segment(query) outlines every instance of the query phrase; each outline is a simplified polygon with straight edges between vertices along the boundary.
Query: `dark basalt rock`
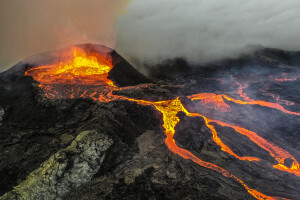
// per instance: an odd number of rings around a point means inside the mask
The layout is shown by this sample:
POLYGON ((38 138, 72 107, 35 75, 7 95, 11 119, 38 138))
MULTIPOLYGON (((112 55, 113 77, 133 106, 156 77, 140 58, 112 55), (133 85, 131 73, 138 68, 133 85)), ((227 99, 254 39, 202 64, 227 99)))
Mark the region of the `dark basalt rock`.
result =
MULTIPOLYGON (((28 59, 19 63, 7 71, 0 74, 0 106, 1 110, 0 131, 1 131, 0 138, 0 176, 2 177, 0 181, 0 193, 1 195, 9 191, 23 180, 35 169, 47 159, 56 152, 70 144, 79 133, 86 130, 95 130, 106 134, 113 138, 115 142, 109 150, 110 153, 106 159, 115 159, 116 153, 111 152, 116 146, 119 153, 120 148, 126 148, 132 144, 137 136, 146 130, 151 129, 161 123, 157 115, 151 107, 140 106, 135 103, 130 103, 122 101, 111 102, 100 105, 89 99, 77 99, 49 100, 44 97, 42 92, 32 77, 24 76, 26 69, 40 65, 51 64, 58 54, 66 49, 56 52, 45 53, 28 59)), ((117 68, 121 68, 128 72, 122 74, 110 75, 114 80, 117 85, 131 85, 148 82, 149 80, 137 71, 119 55, 111 49, 100 45, 95 45, 88 44, 78 46, 88 52, 97 52, 101 54, 111 54, 114 63, 117 68)))
POLYGON ((174 138, 179 146, 183 147, 182 148, 194 151, 201 153, 202 150, 206 141, 211 139, 211 135, 210 130, 205 125, 204 119, 199 117, 195 118, 191 118, 186 116, 185 114, 181 112, 178 115, 180 119, 180 123, 176 126, 174 138))
MULTIPOLYGON (((119 100, 103 103, 96 102, 90 99, 47 99, 32 77, 24 77, 25 69, 41 64, 51 63, 59 52, 51 52, 38 56, 38 61, 32 58, 22 62, 0 75, 0 191, 1 199, 73 199, 186 199, 255 199, 238 182, 221 174, 194 163, 171 152, 164 143, 165 137, 162 126, 162 114, 152 106, 143 106, 133 102, 119 100)), ((162 79, 147 86, 128 87, 113 94, 151 101, 158 101, 180 97, 188 112, 196 112, 210 118, 236 124, 258 133, 262 137, 288 151, 300 162, 299 117, 285 114, 280 111, 258 106, 245 106, 224 100, 232 108, 230 113, 204 108, 185 97, 200 92, 229 94, 238 99, 234 92, 238 88, 229 80, 246 81, 283 73, 297 72, 299 61, 299 53, 265 49, 239 59, 204 65, 199 68, 194 68, 181 59, 156 67, 159 71, 166 68, 171 72, 175 66, 174 73, 156 72, 152 73, 153 79, 162 79)), ((175 128, 174 140, 179 147, 190 151, 200 159, 220 166, 244 181, 250 187, 270 196, 277 196, 292 199, 299 199, 299 177, 272 167, 277 163, 268 152, 252 142, 245 136, 239 135, 230 128, 217 125, 213 123, 222 141, 240 156, 256 156, 262 160, 258 162, 241 161, 225 152, 213 141, 212 134, 201 117, 190 117, 178 112, 180 121, 175 128)), ((100 45, 78 45, 88 52, 107 53, 111 55, 115 66, 108 76, 119 86, 128 86, 152 82, 138 72, 116 52, 100 45)), ((298 81, 284 84, 270 83, 268 90, 296 104, 285 107, 299 113, 299 93, 295 92, 298 81), (284 87, 293 88, 289 90, 284 87)), ((259 91, 265 82, 251 83, 246 92, 252 98, 271 102, 275 100, 259 91)), ((286 165, 291 166, 291 160, 286 159, 286 165)))
MULTIPOLYGON (((0 174, 2 178, 0 181, 1 188, 0 190, 1 194, 8 191, 20 181, 25 179, 28 174, 35 169, 46 159, 60 149, 66 147, 78 133, 87 130, 97 130, 98 132, 105 133, 114 139, 115 143, 120 151, 121 146, 130 146, 138 135, 148 129, 152 129, 161 123, 157 115, 151 107, 140 106, 135 103, 129 103, 122 101, 114 102, 98 105, 93 102, 84 100, 75 100, 68 103, 64 102, 67 107, 62 109, 56 106, 56 111, 51 104, 41 105, 37 104, 34 110, 45 110, 45 113, 49 112, 48 119, 43 116, 44 112, 38 113, 33 110, 35 117, 31 118, 31 112, 24 110, 21 119, 18 113, 10 110, 18 109, 18 107, 9 108, 0 128, 1 134, 0 136, 1 142, 0 148, 1 152, 0 174), (17 121, 27 117, 26 121, 17 121), (57 115, 55 119, 55 112, 57 115)), ((115 153, 107 156, 114 157, 115 153)))
POLYGON ((11 191, 2 196, 1 199, 57 199, 67 194, 70 190, 78 187, 81 185, 90 181, 94 174, 98 172, 105 157, 105 153, 112 144, 113 142, 107 135, 99 133, 94 130, 88 130, 80 133, 72 143, 67 148, 59 150, 58 152, 53 155, 38 168, 30 174, 27 178, 11 191))

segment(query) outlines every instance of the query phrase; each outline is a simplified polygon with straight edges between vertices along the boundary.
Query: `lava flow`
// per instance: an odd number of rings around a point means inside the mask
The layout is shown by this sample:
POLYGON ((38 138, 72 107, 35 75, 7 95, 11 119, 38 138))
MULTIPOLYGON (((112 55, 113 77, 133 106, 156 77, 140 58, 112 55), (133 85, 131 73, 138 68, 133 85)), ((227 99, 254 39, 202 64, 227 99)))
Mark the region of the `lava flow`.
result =
POLYGON ((264 107, 266 107, 279 110, 285 113, 300 116, 300 113, 289 111, 279 104, 275 103, 258 100, 254 100, 250 99, 247 96, 248 102, 246 99, 245 101, 239 100, 234 99, 226 95, 222 94, 218 95, 213 93, 203 93, 199 94, 196 94, 188 97, 192 100, 201 100, 202 105, 203 104, 208 108, 214 108, 223 112, 227 112, 232 110, 231 109, 229 105, 225 103, 224 99, 233 102, 237 104, 248 105, 258 105, 264 107))
POLYGON ((285 73, 283 73, 282 76, 269 76, 269 78, 275 80, 277 82, 284 82, 295 81, 300 78, 300 75, 296 75, 285 73))
MULTIPOLYGON (((233 179, 243 186, 252 196, 258 199, 283 199, 285 198, 272 197, 265 195, 247 186, 246 183, 228 171, 212 163, 206 162, 197 157, 189 151, 178 147, 174 139, 175 129, 180 120, 177 114, 183 112, 190 117, 202 117, 205 121, 206 126, 211 130, 213 137, 213 141, 220 146, 222 150, 228 153, 238 159, 249 161, 258 161, 261 159, 254 157, 240 157, 221 141, 215 128, 213 123, 232 128, 233 131, 246 136, 260 147, 268 151, 272 157, 276 159, 278 163, 274 168, 300 176, 300 166, 296 159, 288 152, 281 148, 267 141, 254 132, 235 125, 228 124, 224 122, 210 119, 198 113, 190 113, 183 105, 179 97, 173 100, 159 101, 155 102, 130 98, 113 94, 113 90, 121 90, 112 81, 108 79, 108 74, 113 67, 112 63, 110 58, 96 54, 91 55, 87 55, 82 49, 76 48, 71 59, 53 65, 49 65, 32 68, 26 71, 25 75, 33 77, 36 81, 40 83, 40 87, 48 98, 91 98, 100 102, 106 102, 114 100, 126 100, 136 102, 141 105, 152 105, 163 114, 163 124, 164 132, 167 136, 165 143, 171 151, 185 159, 189 159, 202 166, 218 172, 225 176, 233 179), (289 159, 294 162, 291 167, 285 165, 285 159, 289 159)), ((235 99, 223 94, 218 95, 213 93, 207 93, 197 94, 187 97, 193 101, 200 100, 205 106, 224 112, 230 112, 231 108, 223 99, 242 105, 257 105, 279 110, 285 113, 300 116, 300 113, 292 112, 287 110, 279 104, 262 101, 252 100, 246 97, 244 93, 240 89, 240 94, 245 101, 235 99)))

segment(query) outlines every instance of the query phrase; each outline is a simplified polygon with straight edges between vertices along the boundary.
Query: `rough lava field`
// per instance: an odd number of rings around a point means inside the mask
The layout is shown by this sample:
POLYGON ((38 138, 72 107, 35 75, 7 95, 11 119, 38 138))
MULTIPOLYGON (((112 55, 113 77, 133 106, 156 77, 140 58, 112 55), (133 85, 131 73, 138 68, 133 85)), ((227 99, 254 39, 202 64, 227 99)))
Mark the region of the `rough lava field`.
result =
POLYGON ((171 199, 300 199, 300 90, 300 53, 264 48, 253 54, 236 59, 194 66, 181 59, 170 60, 158 65, 149 67, 147 77, 140 73, 115 51, 101 45, 85 44, 38 55, 22 61, 0 75, 0 199, 171 199))

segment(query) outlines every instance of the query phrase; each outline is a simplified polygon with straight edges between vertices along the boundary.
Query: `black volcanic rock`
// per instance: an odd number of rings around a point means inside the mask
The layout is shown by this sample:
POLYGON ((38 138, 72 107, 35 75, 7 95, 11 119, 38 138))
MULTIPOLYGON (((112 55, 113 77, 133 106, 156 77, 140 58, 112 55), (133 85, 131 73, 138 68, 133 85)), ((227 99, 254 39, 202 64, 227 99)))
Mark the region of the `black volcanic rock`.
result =
MULTIPOLYGON (((1 194, 8 191, 22 180, 24 180, 29 173, 35 169, 53 154, 63 148, 66 148, 79 133, 88 130, 95 130, 100 133, 107 135, 114 140, 113 148, 124 149, 131 145, 136 137, 148 129, 152 129, 160 123, 158 117, 154 112, 152 108, 139 106, 134 103, 128 104, 124 102, 114 102, 99 106, 88 100, 78 100, 58 104, 66 107, 62 109, 57 107, 55 111, 50 103, 41 105, 37 103, 36 109, 48 111, 49 113, 48 118, 44 118, 42 113, 34 112, 35 118, 30 117, 31 113, 27 112, 22 113, 23 116, 28 118, 24 121, 16 121, 19 117, 19 113, 10 111, 11 108, 7 110, 0 128, 1 133, 0 137, 1 143, 0 148, 1 152, 0 155, 1 159, 0 166, 0 176, 3 177, 0 181, 1 189, 1 194)), ((106 156, 111 159, 115 159, 116 154, 111 153, 106 156)))
POLYGON ((151 80, 140 73, 133 67, 115 51, 114 50, 111 54, 114 62, 114 67, 109 73, 108 79, 109 78, 115 81, 117 85, 122 87, 126 86, 137 85, 143 83, 149 83, 153 82, 151 80))
MULTIPOLYGON (((215 171, 201 166, 188 159, 183 158, 169 150, 165 143, 162 113, 153 106, 146 106, 124 100, 117 100, 109 102, 99 102, 84 98, 70 99, 47 99, 33 78, 24 76, 25 70, 38 65, 53 63, 60 51, 43 54, 23 61, 0 75, 0 200, 9 199, 64 199, 68 200, 95 199, 208 199, 234 199, 238 200, 255 199, 240 183, 215 171)), ((287 73, 299 73, 299 53, 268 49, 261 50, 252 55, 233 60, 204 65, 195 69, 182 59, 167 62, 152 69, 163 70, 151 74, 158 81, 150 84, 138 85, 152 82, 137 71, 115 51, 100 45, 78 45, 87 52, 109 53, 113 58, 114 68, 108 75, 121 89, 113 92, 113 94, 142 100, 155 101, 174 99, 179 96, 185 108, 190 112, 198 113, 208 118, 238 125, 258 133, 261 137, 286 150, 300 162, 299 117, 261 106, 241 105, 224 100, 231 108, 231 112, 222 112, 213 108, 205 108, 201 103, 193 102, 185 96, 201 92, 231 95, 232 98, 242 99, 236 92, 238 86, 235 82, 250 83, 244 90, 250 98, 276 102, 268 93, 279 95, 280 99, 294 101, 293 105, 282 104, 286 109, 300 112, 298 86, 299 80, 287 83, 278 83, 268 79, 270 75, 274 77, 287 73), (135 87, 121 87, 139 85, 135 87)), ((203 161, 212 163, 226 170, 242 180, 250 187, 269 196, 275 196, 299 200, 300 192, 299 176, 278 170, 272 166, 278 163, 269 153, 244 136, 229 128, 212 123, 215 127, 221 140, 239 156, 254 156, 260 158, 259 162, 242 161, 223 151, 213 140, 211 131, 205 124, 204 117, 190 117, 180 111, 177 115, 180 121, 175 128, 174 140, 179 147, 189 151, 203 161)), ((289 167, 293 162, 286 158, 285 163, 289 167)))
POLYGON ((186 149, 187 149, 201 153, 202 149, 204 148, 205 142, 206 142, 211 139, 211 135, 210 131, 205 125, 203 118, 192 118, 188 117, 183 113, 182 112, 178 114, 178 115, 180 119, 180 123, 176 127, 176 132, 174 136, 174 138, 178 144, 180 146, 186 149))

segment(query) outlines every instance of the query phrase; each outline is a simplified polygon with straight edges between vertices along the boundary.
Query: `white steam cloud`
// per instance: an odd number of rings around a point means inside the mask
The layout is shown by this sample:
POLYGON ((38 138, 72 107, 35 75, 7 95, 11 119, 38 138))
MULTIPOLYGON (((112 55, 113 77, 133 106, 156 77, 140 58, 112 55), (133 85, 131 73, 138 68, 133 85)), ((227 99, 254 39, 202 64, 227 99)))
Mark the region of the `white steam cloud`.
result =
POLYGON ((142 63, 153 64, 169 59, 181 57, 191 62, 199 63, 235 57, 253 50, 253 45, 259 45, 287 50, 300 50, 300 11, 300 0, 287 0, 283 1, 275 0, 161 0, 131 0, 128 6, 129 0, 90 0, 86 1, 78 0, 67 1, 57 0, 0 0, 0 72, 8 68, 26 57, 39 53, 82 43, 100 43, 117 49, 123 56, 138 66, 142 63), (120 17, 127 5, 127 12, 120 17))
POLYGON ((286 50, 300 50, 300 11, 300 0, 286 0, 284 1, 274 0, 169 0, 149 1, 151 0, 132 0, 127 9, 129 11, 119 19, 119 36, 117 46, 122 55, 133 62, 154 64, 163 60, 179 57, 187 59, 188 61, 197 63, 206 62, 227 58, 233 58, 253 50, 253 45, 261 45, 265 47, 278 48, 286 50))

